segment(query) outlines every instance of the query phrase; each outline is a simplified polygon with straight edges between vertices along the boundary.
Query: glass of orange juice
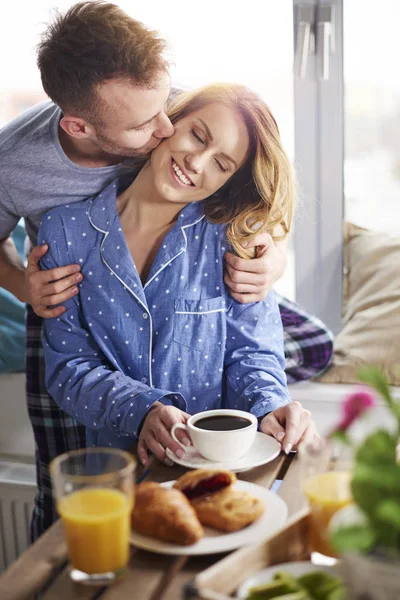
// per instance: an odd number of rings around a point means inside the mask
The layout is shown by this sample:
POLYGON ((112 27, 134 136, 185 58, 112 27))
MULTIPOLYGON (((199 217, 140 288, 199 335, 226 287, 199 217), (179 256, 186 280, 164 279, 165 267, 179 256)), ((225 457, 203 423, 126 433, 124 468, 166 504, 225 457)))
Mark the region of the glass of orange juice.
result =
POLYGON ((337 556, 329 541, 329 524, 334 514, 344 507, 352 503, 351 485, 352 473, 352 459, 348 451, 343 452, 337 441, 318 438, 312 444, 302 445, 299 449, 299 457, 301 468, 302 487, 310 508, 311 543, 312 550, 329 557, 337 557, 337 556))
POLYGON ((135 459, 128 453, 119 449, 89 448, 63 454, 52 461, 50 468, 58 511, 62 519, 67 545, 71 577, 74 581, 86 584, 105 585, 111 583, 122 574, 126 567, 129 559, 130 514, 133 508, 135 459))
POLYGON ((351 473, 348 471, 329 471, 324 473, 320 473, 306 479, 303 486, 304 492, 308 500, 310 508, 311 524, 311 542, 313 551, 332 557, 336 557, 336 554, 329 542, 329 524, 334 514, 345 506, 349 505, 352 501, 350 484, 351 482, 351 473))

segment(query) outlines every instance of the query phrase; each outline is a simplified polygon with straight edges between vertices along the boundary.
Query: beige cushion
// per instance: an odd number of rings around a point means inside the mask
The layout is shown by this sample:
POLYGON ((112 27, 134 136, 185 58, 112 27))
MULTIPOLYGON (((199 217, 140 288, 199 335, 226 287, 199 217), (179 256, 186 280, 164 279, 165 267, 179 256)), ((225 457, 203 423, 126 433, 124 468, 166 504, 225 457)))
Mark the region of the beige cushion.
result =
POLYGON ((384 369, 393 385, 400 385, 400 239, 364 229, 346 222, 344 236, 344 327, 335 340, 332 366, 317 380, 330 383, 357 383, 357 372, 362 365, 379 365, 384 369))

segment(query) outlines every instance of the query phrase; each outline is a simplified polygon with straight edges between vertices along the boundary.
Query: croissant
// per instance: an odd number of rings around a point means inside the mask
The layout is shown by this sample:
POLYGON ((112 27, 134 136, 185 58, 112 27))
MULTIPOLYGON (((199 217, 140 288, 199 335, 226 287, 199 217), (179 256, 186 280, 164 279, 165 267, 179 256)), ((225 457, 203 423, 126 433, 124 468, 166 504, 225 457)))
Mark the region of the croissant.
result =
POLYGON ((136 486, 134 508, 132 514, 132 525, 134 530, 143 535, 153 537, 162 541, 175 543, 181 545, 188 545, 196 543, 203 537, 204 531, 193 508, 187 499, 178 489, 166 488, 154 482, 145 482, 136 486))
POLYGON ((245 491, 234 489, 229 487, 213 494, 192 500, 192 504, 202 525, 211 527, 224 532, 233 532, 241 529, 249 525, 262 515, 265 509, 265 502, 245 491))

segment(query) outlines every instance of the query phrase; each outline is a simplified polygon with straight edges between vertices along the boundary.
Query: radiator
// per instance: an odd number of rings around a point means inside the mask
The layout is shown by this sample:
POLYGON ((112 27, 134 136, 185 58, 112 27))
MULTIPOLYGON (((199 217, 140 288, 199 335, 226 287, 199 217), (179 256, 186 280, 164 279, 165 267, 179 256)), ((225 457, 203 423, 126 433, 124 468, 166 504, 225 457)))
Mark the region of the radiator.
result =
POLYGON ((36 493, 35 466, 31 464, 0 459, 0 571, 4 570, 29 546, 30 540, 29 530, 34 498, 36 493))

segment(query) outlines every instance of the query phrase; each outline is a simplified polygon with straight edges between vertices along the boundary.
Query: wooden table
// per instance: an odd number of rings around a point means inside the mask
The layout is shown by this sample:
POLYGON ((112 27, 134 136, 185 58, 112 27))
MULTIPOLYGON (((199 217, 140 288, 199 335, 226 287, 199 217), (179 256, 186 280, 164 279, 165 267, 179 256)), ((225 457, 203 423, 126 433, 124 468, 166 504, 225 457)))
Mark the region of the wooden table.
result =
MULTIPOLYGON (((215 555, 195 557, 182 557, 158 555, 133 548, 127 574, 110 587, 100 588, 86 587, 72 582, 69 577, 66 562, 66 549, 60 521, 58 521, 34 544, 19 557, 0 578, 0 600, 33 600, 40 590, 40 600, 121 600, 179 600, 182 596, 182 589, 195 575, 220 559, 223 555, 215 555)), ((287 503, 290 516, 304 508, 305 501, 300 491, 300 473, 298 460, 292 454, 287 457, 283 455, 266 465, 238 475, 239 478, 270 488, 278 481, 283 480, 277 492, 287 503)), ((156 462, 147 478, 159 482, 175 479, 185 472, 183 468, 174 466, 171 469, 156 462)))

